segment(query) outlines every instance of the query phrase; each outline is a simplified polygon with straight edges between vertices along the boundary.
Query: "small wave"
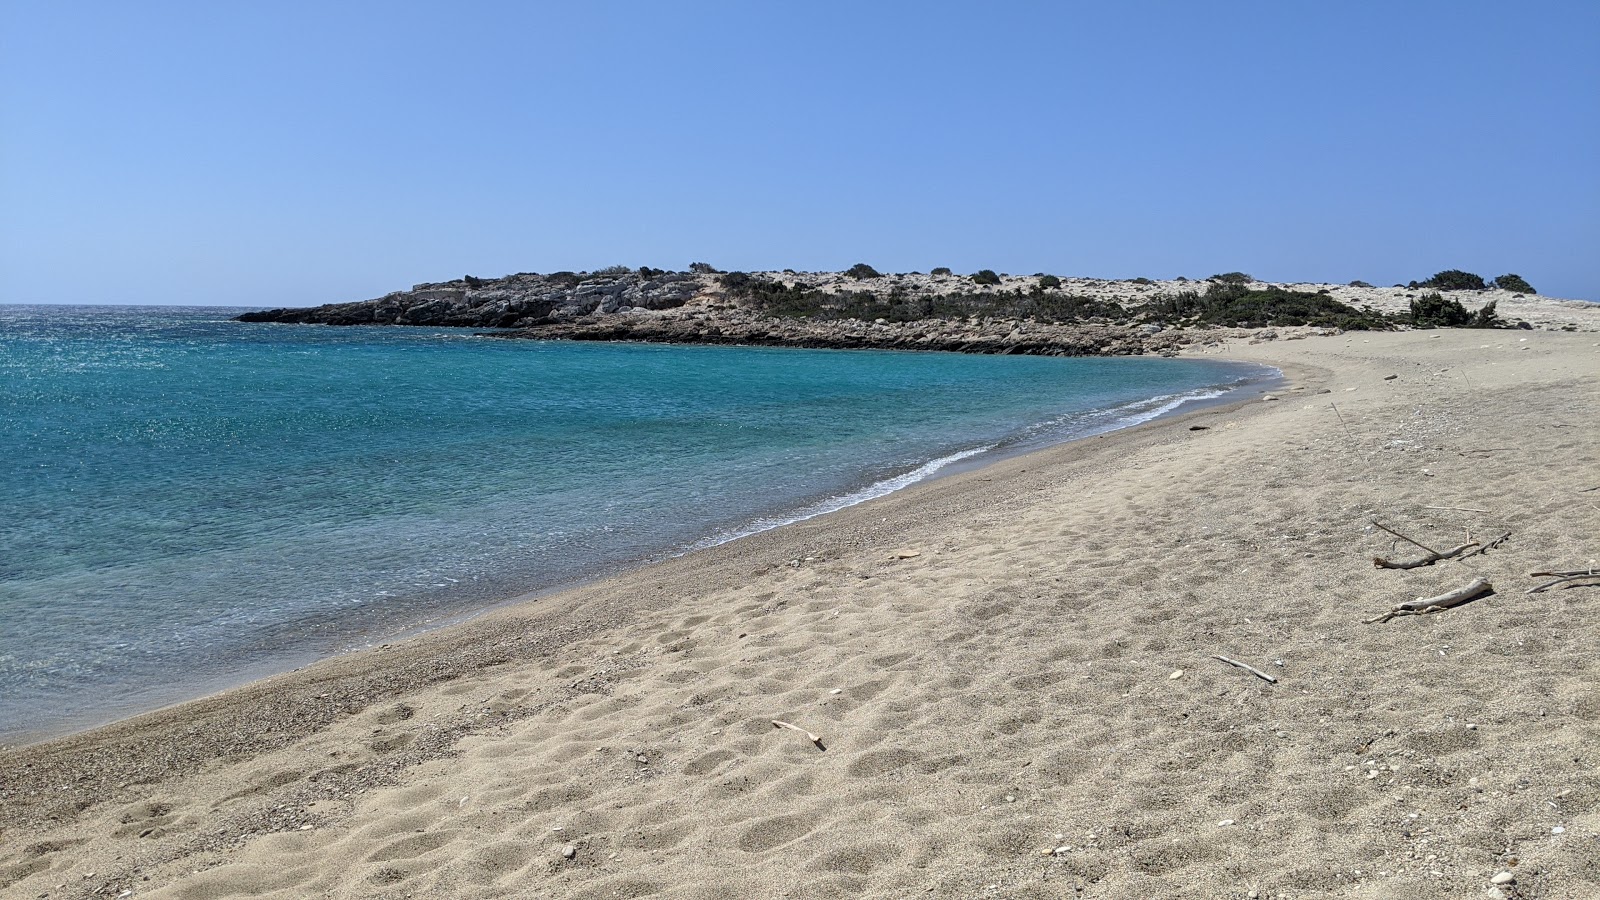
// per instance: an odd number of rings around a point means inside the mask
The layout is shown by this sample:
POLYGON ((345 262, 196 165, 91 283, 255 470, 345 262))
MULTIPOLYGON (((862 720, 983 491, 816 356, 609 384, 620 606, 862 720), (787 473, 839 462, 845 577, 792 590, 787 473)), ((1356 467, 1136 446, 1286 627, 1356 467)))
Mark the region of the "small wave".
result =
POLYGON ((807 520, 881 497, 902 489, 925 479, 951 464, 994 450, 999 445, 990 444, 961 451, 929 461, 905 473, 880 480, 864 488, 831 497, 812 503, 791 514, 777 517, 764 517, 739 528, 718 534, 694 544, 683 553, 715 546, 775 528, 807 520))
MULTIPOLYGON (((674 555, 682 555, 834 512, 896 492, 928 478, 955 463, 994 451, 1025 451, 1136 426, 1168 414, 1189 403, 1218 399, 1257 381, 1253 378, 1242 378, 1225 384, 1135 400, 1106 408, 1075 413, 1032 426, 1013 439, 963 450, 932 460, 904 473, 877 481, 867 487, 814 502, 788 515, 763 517, 740 527, 721 532, 698 542, 674 555)), ((1275 375, 1276 369, 1262 367, 1275 375)))

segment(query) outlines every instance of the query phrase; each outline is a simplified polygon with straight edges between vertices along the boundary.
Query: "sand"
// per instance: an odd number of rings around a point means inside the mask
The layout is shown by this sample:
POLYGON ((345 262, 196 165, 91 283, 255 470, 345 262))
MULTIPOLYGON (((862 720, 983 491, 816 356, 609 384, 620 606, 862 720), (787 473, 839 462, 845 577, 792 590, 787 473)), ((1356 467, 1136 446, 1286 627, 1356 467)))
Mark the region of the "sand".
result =
POLYGON ((1600 897, 1600 586, 1527 594, 1531 571, 1595 566, 1600 547, 1600 348, 1593 333, 1423 331, 1222 344, 1205 355, 1278 363, 1290 379, 1277 393, 1027 455, 387 646, 80 735, 0 754, 0 895, 7 897, 788 897, 1405 898, 1600 897), (1421 555, 1368 523, 1375 519, 1435 548, 1511 534, 1489 553, 1407 571, 1375 570, 1371 557, 1421 555), (1496 593, 1448 612, 1362 624, 1397 602, 1450 589, 1483 575, 1496 593), (1276 684, 1211 658, 1216 653, 1255 665, 1276 684), (822 749, 775 718, 818 734, 822 749))

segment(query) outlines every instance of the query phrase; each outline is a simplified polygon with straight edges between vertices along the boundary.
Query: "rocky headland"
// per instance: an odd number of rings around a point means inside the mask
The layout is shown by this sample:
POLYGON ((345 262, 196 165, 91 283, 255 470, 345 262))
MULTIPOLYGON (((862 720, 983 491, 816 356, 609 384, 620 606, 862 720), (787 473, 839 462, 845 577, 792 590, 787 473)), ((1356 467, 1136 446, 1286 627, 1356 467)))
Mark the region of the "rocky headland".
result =
POLYGON ((521 273, 493 279, 468 278, 421 284, 368 301, 245 313, 240 321, 341 325, 393 325, 495 329, 491 336, 513 338, 760 345, 852 349, 906 349, 1046 355, 1127 355, 1177 352, 1190 344, 1214 344, 1245 329, 1264 338, 1313 330, 1385 329, 1447 324, 1600 332, 1600 305, 1496 288, 1472 290, 1260 282, 1236 272, 1200 281, 1117 280, 1004 275, 812 273, 793 272, 720 273, 699 265, 691 272, 615 268, 591 273, 521 273), (1437 314, 1432 320, 1418 316, 1419 301, 1437 314))

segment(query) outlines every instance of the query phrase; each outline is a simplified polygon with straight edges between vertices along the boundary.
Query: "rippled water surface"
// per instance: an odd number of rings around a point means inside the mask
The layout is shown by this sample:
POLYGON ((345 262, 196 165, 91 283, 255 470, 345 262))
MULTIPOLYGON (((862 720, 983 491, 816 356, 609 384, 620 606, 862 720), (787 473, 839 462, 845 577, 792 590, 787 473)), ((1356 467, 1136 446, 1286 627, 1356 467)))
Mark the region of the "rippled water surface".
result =
POLYGON ((231 308, 0 306, 0 737, 26 735, 174 700, 472 610, 512 594, 833 509, 925 477, 951 460, 1098 431, 1146 418, 1262 374, 1258 367, 1222 362, 1151 359, 1075 359, 511 341, 440 330, 252 325, 230 322, 231 308))

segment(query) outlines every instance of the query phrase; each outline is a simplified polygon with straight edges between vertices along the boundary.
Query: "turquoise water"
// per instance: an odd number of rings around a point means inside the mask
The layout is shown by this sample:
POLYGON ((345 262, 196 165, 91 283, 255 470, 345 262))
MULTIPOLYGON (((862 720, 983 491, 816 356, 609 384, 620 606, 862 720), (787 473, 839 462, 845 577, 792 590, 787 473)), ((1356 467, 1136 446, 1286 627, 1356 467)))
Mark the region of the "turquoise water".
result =
POLYGON ((40 733, 182 698, 473 610, 508 596, 836 508, 927 476, 955 459, 1054 441, 1139 420, 1262 374, 1244 364, 1160 359, 1068 359, 492 340, 450 330, 248 325, 229 321, 233 308, 0 307, 0 737, 40 733))

